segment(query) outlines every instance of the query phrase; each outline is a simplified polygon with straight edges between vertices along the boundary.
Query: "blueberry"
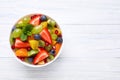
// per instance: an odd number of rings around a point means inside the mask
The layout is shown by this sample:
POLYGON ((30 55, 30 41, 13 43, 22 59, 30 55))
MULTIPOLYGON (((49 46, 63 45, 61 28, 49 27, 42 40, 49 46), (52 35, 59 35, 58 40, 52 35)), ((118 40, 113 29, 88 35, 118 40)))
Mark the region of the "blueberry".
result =
POLYGON ((39 34, 35 34, 34 37, 36 40, 40 40, 41 38, 39 34))
POLYGON ((62 43, 63 41, 62 37, 58 37, 57 40, 58 43, 62 43))
POLYGON ((32 63, 33 62, 33 58, 28 58, 28 62, 32 63))
POLYGON ((51 49, 53 50, 50 50, 50 54, 54 55, 55 54, 55 50, 51 49))
POLYGON ((44 15, 41 16, 41 21, 47 21, 47 17, 44 15))

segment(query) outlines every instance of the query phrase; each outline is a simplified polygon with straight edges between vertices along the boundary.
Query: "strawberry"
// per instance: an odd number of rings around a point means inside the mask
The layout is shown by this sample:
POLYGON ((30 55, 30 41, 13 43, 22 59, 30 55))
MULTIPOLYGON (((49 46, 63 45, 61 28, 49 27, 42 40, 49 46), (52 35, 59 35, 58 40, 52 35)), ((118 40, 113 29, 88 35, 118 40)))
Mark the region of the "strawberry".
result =
POLYGON ((18 37, 15 41, 15 46, 14 44, 15 48, 25 48, 30 47, 29 43, 25 42, 22 42, 18 37))
POLYGON ((36 15, 32 17, 29 23, 35 26, 39 25, 40 23, 40 17, 42 16, 38 15, 36 15))
POLYGON ((50 44, 52 43, 51 35, 50 34, 47 28, 44 28, 40 33, 41 36, 43 40, 44 40, 50 44))
POLYGON ((47 51, 41 48, 40 49, 38 55, 37 53, 33 61, 33 64, 36 64, 43 60, 49 56, 47 51))

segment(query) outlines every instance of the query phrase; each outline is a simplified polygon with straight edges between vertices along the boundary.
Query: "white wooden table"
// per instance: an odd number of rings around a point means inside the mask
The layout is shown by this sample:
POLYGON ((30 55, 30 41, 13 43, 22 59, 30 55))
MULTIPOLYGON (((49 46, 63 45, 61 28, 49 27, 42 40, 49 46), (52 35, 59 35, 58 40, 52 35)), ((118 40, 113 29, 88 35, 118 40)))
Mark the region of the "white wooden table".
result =
POLYGON ((0 80, 120 80, 120 0, 0 0, 0 80), (9 45, 9 34, 12 27, 16 21, 20 18, 25 15, 29 14, 31 13, 42 13, 47 15, 51 17, 57 21, 60 25, 63 31, 64 37, 64 47, 60 56, 55 62, 50 65, 47 66, 42 68, 33 68, 27 67, 16 61, 9 45))

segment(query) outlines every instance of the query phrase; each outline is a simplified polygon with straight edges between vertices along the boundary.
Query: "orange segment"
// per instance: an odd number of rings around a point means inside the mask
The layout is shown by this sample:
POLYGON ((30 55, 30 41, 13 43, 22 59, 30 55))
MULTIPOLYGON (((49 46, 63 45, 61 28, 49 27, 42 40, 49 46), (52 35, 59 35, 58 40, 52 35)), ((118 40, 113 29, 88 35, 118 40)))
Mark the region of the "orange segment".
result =
POLYGON ((53 39, 52 44, 53 46, 58 42, 54 40, 53 39))
POLYGON ((57 55, 61 47, 61 45, 62 44, 59 43, 55 44, 55 48, 56 54, 57 55))
POLYGON ((20 49, 19 49, 15 52, 16 56, 21 57, 28 57, 28 53, 26 49, 22 48, 20 49))

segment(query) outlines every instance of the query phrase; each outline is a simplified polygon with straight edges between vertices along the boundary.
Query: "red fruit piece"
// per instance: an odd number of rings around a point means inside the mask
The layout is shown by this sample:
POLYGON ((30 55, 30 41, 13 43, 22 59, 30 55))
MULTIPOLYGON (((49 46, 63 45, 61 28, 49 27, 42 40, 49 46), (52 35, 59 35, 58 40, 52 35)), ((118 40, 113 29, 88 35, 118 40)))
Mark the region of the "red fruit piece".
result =
POLYGON ((15 41, 15 48, 25 48, 30 47, 29 43, 25 42, 23 42, 19 39, 17 38, 15 41))
POLYGON ((33 64, 37 64, 39 62, 43 60, 49 56, 47 52, 48 51, 43 50, 45 49, 40 49, 39 53, 37 54, 36 55, 33 61, 33 64))
POLYGON ((54 45, 52 48, 54 51, 56 49, 54 45))
POLYGON ((31 16, 31 19, 35 18, 37 16, 42 16, 40 14, 36 14, 36 15, 31 16))
POLYGON ((30 21, 30 25, 31 24, 35 26, 39 25, 40 23, 40 17, 42 16, 38 15, 34 15, 30 21))
POLYGON ((27 50, 30 51, 31 49, 31 47, 28 47, 27 50))
POLYGON ((41 36, 43 40, 44 40, 50 44, 52 43, 51 35, 50 34, 47 28, 44 28, 40 33, 41 36))
POLYGON ((58 34, 58 32, 59 31, 55 30, 55 34, 58 34))
POLYGON ((45 45, 46 46, 48 46, 50 44, 46 42, 45 45))
POLYGON ((13 49, 15 49, 15 46, 13 45, 10 47, 13 49))

